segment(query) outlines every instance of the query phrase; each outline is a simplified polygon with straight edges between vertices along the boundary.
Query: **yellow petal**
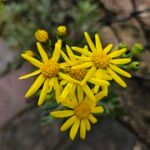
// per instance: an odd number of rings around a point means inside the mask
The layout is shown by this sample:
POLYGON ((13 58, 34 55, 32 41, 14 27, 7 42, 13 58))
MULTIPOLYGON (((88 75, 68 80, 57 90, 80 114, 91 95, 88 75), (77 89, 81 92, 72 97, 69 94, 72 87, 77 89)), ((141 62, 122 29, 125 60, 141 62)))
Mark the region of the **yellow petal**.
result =
POLYGON ((72 49, 77 52, 81 53, 87 56, 91 56, 92 54, 92 53, 84 48, 77 47, 73 46, 72 49))
POLYGON ((103 90, 95 95, 97 101, 101 100, 103 97, 107 96, 108 92, 108 88, 104 89, 106 90, 103 90))
POLYGON ((69 82, 74 83, 80 84, 80 82, 79 81, 72 78, 68 75, 61 72, 59 72, 58 75, 63 79, 69 82))
POLYGON ((104 111, 103 107, 99 106, 96 107, 95 106, 92 110, 92 113, 103 113, 104 111))
POLYGON ((54 85, 55 79, 56 78, 51 78, 49 82, 48 91, 48 93, 50 93, 54 85))
POLYGON ((120 85, 123 87, 126 87, 127 86, 125 82, 112 70, 109 68, 107 68, 107 70, 115 81, 120 85))
POLYGON ((97 34, 95 34, 95 38, 96 48, 97 52, 102 52, 102 46, 99 35, 97 34))
POLYGON ((82 86, 83 89, 86 94, 91 100, 96 101, 96 99, 93 93, 90 88, 89 88, 87 84, 86 84, 82 86))
POLYGON ((85 84, 89 79, 90 77, 91 79, 91 75, 92 77, 96 69, 97 68, 93 67, 89 69, 84 78, 81 82, 81 85, 85 84))
POLYGON ((77 122, 76 120, 71 128, 70 132, 70 136, 71 140, 75 140, 74 139, 77 133, 80 123, 80 121, 78 119, 77 122))
POLYGON ((46 79, 43 86, 40 96, 38 102, 38 106, 41 106, 43 103, 46 97, 48 91, 49 81, 51 80, 47 79, 46 79))
POLYGON ((65 118, 73 115, 74 113, 74 111, 72 110, 63 110, 59 111, 54 111, 50 113, 50 115, 56 118, 65 118))
POLYGON ((126 64, 132 61, 131 60, 130 58, 123 58, 121 59, 114 59, 110 60, 111 63, 116 64, 126 64))
POLYGON ((40 43, 38 41, 37 43, 37 47, 41 57, 44 62, 48 60, 48 55, 47 54, 40 43))
POLYGON ((63 58, 66 62, 67 63, 70 65, 72 65, 72 62, 71 61, 62 50, 61 53, 61 54, 63 58))
POLYGON ((81 139, 85 139, 86 135, 86 127, 85 120, 81 120, 80 129, 80 137, 81 139))
POLYGON ((30 88, 27 92, 25 96, 26 98, 31 96, 40 88, 43 83, 45 79, 43 76, 44 75, 39 75, 30 88))
POLYGON ((70 127, 71 127, 74 122, 77 121, 77 117, 75 116, 73 116, 66 121, 65 122, 61 127, 60 129, 61 131, 65 131, 70 127))
POLYGON ((91 114, 90 114, 88 119, 92 122, 91 123, 95 124, 97 121, 97 119, 91 114))
POLYGON ((84 97, 84 93, 83 89, 79 86, 77 86, 77 91, 78 101, 81 102, 83 101, 84 97))
POLYGON ((65 99, 68 94, 72 91, 73 84, 72 83, 68 83, 65 87, 63 91, 62 90, 61 98, 64 99, 65 99))
POLYGON ((106 54, 110 52, 113 46, 113 44, 110 44, 104 48, 103 52, 106 54))
POLYGON ((58 60, 60 56, 60 54, 62 42, 60 39, 56 42, 54 50, 52 57, 53 60, 58 61, 58 60))
POLYGON ((91 125, 88 119, 85 119, 86 129, 88 131, 92 130, 91 129, 91 125))
POLYGON ((21 56, 35 66, 39 68, 41 67, 43 63, 42 63, 38 60, 32 57, 25 54, 21 54, 21 56))
POLYGON ((131 74, 130 74, 127 72, 123 70, 115 65, 112 65, 110 64, 111 69, 118 73, 119 74, 124 76, 128 78, 131 78, 131 74))
POLYGON ((21 79, 25 79, 39 74, 40 72, 41 74, 41 70, 37 70, 33 72, 22 76, 18 78, 21 79))
POLYGON ((109 86, 111 84, 107 81, 103 80, 94 78, 90 78, 89 81, 90 82, 96 84, 96 85, 109 86))
POLYGON ((61 94, 61 90, 60 86, 58 82, 58 80, 59 79, 55 78, 54 83, 54 87, 56 98, 57 103, 60 103, 60 99, 59 98, 61 94))
POLYGON ((71 49, 67 44, 66 47, 67 53, 71 60, 73 61, 77 60, 73 57, 74 55, 71 49))
POLYGON ((75 93, 77 86, 74 84, 72 88, 72 90, 69 95, 71 100, 71 102, 74 106, 77 105, 78 101, 76 97, 76 93, 75 93))
POLYGON ((125 53, 127 50, 126 48, 123 48, 119 50, 116 50, 112 52, 108 55, 109 57, 114 58, 119 56, 125 53))
POLYGON ((72 69, 83 69, 88 68, 92 66, 94 66, 93 62, 85 62, 85 63, 78 65, 72 67, 72 69))
POLYGON ((86 40, 89 45, 89 46, 93 52, 96 52, 96 50, 95 46, 92 41, 88 33, 86 32, 84 32, 84 35, 86 40))

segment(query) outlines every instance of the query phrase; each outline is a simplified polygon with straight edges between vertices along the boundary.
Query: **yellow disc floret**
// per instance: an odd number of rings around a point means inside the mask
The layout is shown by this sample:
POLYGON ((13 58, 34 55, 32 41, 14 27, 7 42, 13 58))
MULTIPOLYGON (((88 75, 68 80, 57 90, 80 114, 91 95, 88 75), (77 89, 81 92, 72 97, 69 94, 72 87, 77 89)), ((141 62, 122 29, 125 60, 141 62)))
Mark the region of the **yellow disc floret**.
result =
POLYGON ((69 72, 70 76, 75 79, 77 80, 81 80, 79 81, 83 80, 87 72, 85 69, 71 69, 69 72))
POLYGON ((93 61, 96 67, 103 68, 107 68, 108 67, 110 63, 110 59, 109 56, 103 53, 96 53, 94 54, 93 55, 93 61))
POLYGON ((42 42, 46 42, 48 39, 48 35, 47 31, 46 31, 42 29, 38 29, 35 33, 35 37, 37 41, 42 42))
POLYGON ((58 63, 52 60, 49 60, 45 62, 41 67, 42 68, 40 68, 42 73, 45 78, 49 78, 54 77, 56 76, 59 70, 59 66, 58 63))
POLYGON ((91 108, 89 104, 85 102, 80 102, 82 103, 78 103, 80 104, 74 108, 75 114, 79 119, 87 119, 89 116, 91 112, 91 108))

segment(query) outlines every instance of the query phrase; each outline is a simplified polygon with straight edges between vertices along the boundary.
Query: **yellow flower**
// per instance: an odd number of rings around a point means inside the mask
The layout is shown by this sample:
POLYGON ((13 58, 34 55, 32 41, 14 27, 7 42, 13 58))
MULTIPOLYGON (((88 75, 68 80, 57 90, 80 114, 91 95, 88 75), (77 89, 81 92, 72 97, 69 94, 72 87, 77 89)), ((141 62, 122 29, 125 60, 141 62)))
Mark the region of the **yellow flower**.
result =
POLYGON ((62 26, 58 26, 57 29, 57 33, 59 36, 63 36, 66 35, 67 30, 66 26, 60 25, 62 26))
POLYGON ((46 42, 48 39, 48 35, 47 31, 46 31, 42 29, 38 29, 35 33, 35 37, 37 41, 42 42, 46 42))
MULTIPOLYGON (((67 44, 66 49, 68 56, 62 51, 61 50, 61 54, 65 61, 64 64, 66 64, 67 68, 66 70, 65 68, 65 73, 60 72, 59 75, 62 79, 61 83, 59 83, 63 86, 65 86, 60 97, 61 101, 62 99, 63 101, 70 92, 75 90, 79 88, 83 89, 86 94, 91 100, 95 101, 96 99, 93 93, 93 92, 88 85, 87 82, 89 82, 96 85, 101 86, 105 86, 105 87, 110 85, 109 82, 108 82, 104 80, 94 78, 93 75, 96 70, 96 68, 94 66, 90 69, 71 69, 71 66, 76 65, 78 63, 79 63, 76 58, 77 57, 81 57, 79 56, 74 55, 72 51, 68 45, 67 44)), ((105 90, 106 90, 106 88, 102 89, 105 90)), ((105 97, 107 93, 108 92, 106 92, 105 97)))
POLYGON ((34 56, 34 52, 31 50, 27 50, 23 53, 25 54, 32 57, 34 56))
POLYGON ((110 75, 117 83, 123 87, 126 87, 126 83, 120 78, 118 74, 122 75, 129 78, 132 76, 130 74, 119 67, 118 66, 118 65, 125 64, 129 63, 131 60, 130 58, 117 58, 119 57, 126 52, 126 48, 123 48, 119 50, 111 51, 113 45, 111 44, 110 44, 103 49, 102 46, 100 39, 98 34, 95 34, 95 46, 91 39, 88 33, 86 32, 84 33, 85 37, 86 40, 91 50, 90 52, 88 49, 84 49, 77 47, 72 47, 72 49, 78 52, 79 52, 87 57, 86 61, 83 61, 83 63, 72 67, 72 69, 83 69, 96 66, 97 70, 96 72, 97 76, 96 78, 99 79, 99 76, 105 76, 104 73, 106 73, 110 75))
MULTIPOLYGON (((86 131, 90 131, 91 127, 91 123, 94 124, 98 121, 97 120, 93 114, 99 114, 104 112, 104 111, 103 107, 99 106, 96 106, 96 102, 94 102, 84 95, 84 93, 82 89, 81 89, 76 92, 78 93, 72 93, 75 95, 67 98, 66 102, 63 102, 62 105, 66 108, 65 110, 55 111, 51 112, 50 115, 56 118, 66 118, 70 117, 71 118, 67 119, 61 127, 60 129, 61 131, 65 131, 71 127, 70 132, 70 137, 73 141, 79 129, 80 131, 80 137, 81 139, 85 139, 86 135, 86 131)), ((98 95, 96 95, 97 100, 99 99, 98 95)))
POLYGON ((54 88, 56 95, 56 101, 60 94, 60 89, 61 91, 58 81, 58 73, 60 72, 60 68, 64 66, 60 63, 58 63, 58 60, 60 56, 60 53, 62 42, 61 40, 58 40, 55 45, 54 51, 52 57, 50 58, 48 58, 48 56, 40 43, 37 42, 37 47, 39 52, 42 59, 42 61, 40 61, 32 57, 25 54, 22 54, 22 57, 28 61, 33 65, 39 69, 29 74, 21 76, 19 79, 24 79, 37 75, 39 75, 30 88, 27 92, 25 96, 26 98, 32 96, 42 85, 43 83, 43 87, 41 91, 41 93, 38 102, 39 107, 41 105, 42 105, 48 92, 51 92, 52 88, 54 88))

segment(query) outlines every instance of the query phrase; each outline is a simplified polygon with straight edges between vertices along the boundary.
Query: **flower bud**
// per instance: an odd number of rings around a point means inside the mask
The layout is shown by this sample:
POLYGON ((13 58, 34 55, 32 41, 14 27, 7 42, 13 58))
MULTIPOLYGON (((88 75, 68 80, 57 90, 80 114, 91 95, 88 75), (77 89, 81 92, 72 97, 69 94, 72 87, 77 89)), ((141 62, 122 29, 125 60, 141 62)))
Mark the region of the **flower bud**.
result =
POLYGON ((66 26, 60 25, 62 26, 58 26, 57 29, 57 34, 60 36, 65 36, 67 31, 67 30, 66 26))
POLYGON ((135 43, 131 50, 132 55, 138 55, 143 49, 143 48, 142 44, 138 43, 135 43))
POLYGON ((47 31, 46 31, 42 29, 38 29, 35 33, 35 37, 37 41, 42 42, 46 42, 48 39, 48 35, 47 31))

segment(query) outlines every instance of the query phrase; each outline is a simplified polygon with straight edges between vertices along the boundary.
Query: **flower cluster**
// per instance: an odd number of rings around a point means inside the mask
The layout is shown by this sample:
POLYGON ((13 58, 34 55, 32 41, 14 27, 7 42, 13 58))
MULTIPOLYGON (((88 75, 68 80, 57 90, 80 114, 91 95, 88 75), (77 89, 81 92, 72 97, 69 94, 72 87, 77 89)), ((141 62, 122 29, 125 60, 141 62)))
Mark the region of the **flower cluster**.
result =
MULTIPOLYGON (((104 108, 97 103, 103 98, 106 97, 108 93, 109 87, 113 80, 123 87, 127 86, 124 80, 119 75, 129 78, 131 77, 131 74, 122 69, 122 66, 131 62, 131 58, 122 56, 126 53, 127 49, 123 48, 115 50, 112 50, 113 44, 103 47, 100 38, 98 34, 95 34, 94 43, 91 38, 87 32, 84 32, 85 39, 88 44, 81 47, 66 45, 63 42, 61 38, 58 38, 55 44, 52 52, 47 52, 44 48, 49 40, 48 33, 44 30, 39 29, 35 34, 37 42, 36 44, 40 57, 36 57, 36 54, 29 50, 20 55, 38 69, 33 72, 22 76, 18 79, 25 79, 34 76, 38 75, 38 76, 30 88, 27 92, 25 96, 27 98, 33 95, 38 91, 40 91, 40 94, 38 102, 38 107, 45 103, 46 97, 49 93, 54 92, 57 105, 63 110, 54 110, 50 112, 50 116, 57 118, 68 118, 61 127, 60 131, 65 131, 70 127, 70 137, 73 141, 79 129, 80 134, 80 138, 85 139, 87 130, 88 132, 91 128, 91 124, 95 124, 97 121, 95 115, 99 115, 104 112, 104 108)), ((67 30, 65 26, 61 26, 57 28, 57 35, 65 36, 67 30)), ((52 44, 51 47, 52 50, 52 44)))

